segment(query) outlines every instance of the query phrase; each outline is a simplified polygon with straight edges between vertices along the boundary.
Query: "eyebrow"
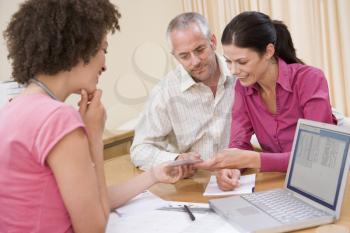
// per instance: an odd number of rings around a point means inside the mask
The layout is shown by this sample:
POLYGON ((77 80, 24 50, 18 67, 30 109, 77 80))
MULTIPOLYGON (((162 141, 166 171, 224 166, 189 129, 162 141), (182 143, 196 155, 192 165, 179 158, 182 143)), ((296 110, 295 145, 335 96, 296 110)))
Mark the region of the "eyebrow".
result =
MULTIPOLYGON (((244 59, 243 60, 248 58, 242 57, 234 60, 233 59, 234 62, 238 62, 240 61, 243 62, 240 60, 244 59)), ((224 58, 229 61, 232 61, 232 60, 227 57, 224 55, 223 56, 224 58)))
POLYGON ((224 55, 222 56, 227 60, 231 61, 229 58, 224 55))
POLYGON ((181 52, 177 54, 178 56, 185 55, 189 54, 191 51, 187 51, 189 52, 181 52))
POLYGON ((199 45, 194 49, 190 51, 182 52, 179 53, 178 56, 185 55, 193 51, 195 51, 203 47, 206 47, 204 46, 206 45, 203 44, 199 45))

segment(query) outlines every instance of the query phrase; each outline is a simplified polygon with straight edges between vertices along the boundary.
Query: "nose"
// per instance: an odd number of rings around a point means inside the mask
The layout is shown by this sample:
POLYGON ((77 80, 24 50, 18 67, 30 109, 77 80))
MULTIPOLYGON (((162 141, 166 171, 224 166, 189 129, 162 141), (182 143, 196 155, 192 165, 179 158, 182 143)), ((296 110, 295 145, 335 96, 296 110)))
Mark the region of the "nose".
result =
POLYGON ((200 62, 200 58, 198 57, 199 56, 193 53, 191 53, 191 62, 192 66, 195 66, 199 64, 200 62))
POLYGON ((230 65, 230 71, 233 75, 237 75, 241 72, 240 71, 239 65, 238 65, 235 63, 234 63, 230 65))

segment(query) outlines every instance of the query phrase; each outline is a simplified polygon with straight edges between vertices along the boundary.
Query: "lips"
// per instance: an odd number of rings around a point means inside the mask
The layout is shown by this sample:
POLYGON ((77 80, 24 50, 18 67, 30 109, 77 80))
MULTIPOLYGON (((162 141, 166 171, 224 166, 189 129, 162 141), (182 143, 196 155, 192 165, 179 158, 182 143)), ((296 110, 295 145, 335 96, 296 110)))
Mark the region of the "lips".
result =
POLYGON ((236 78, 242 80, 248 78, 248 76, 236 76, 236 78))
POLYGON ((203 72, 203 70, 196 70, 191 73, 198 74, 199 74, 203 72))
POLYGON ((192 70, 192 73, 199 74, 203 72, 204 72, 205 68, 205 67, 202 66, 202 67, 192 70))

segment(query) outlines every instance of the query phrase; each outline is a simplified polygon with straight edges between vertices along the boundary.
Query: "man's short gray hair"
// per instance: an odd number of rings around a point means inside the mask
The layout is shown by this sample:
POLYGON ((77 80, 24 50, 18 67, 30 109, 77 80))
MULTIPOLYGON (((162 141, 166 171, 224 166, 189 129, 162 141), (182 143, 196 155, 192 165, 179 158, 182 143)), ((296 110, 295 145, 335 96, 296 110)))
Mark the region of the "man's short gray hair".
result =
POLYGON ((171 32, 175 30, 179 30, 186 29, 192 25, 193 24, 197 24, 204 36, 206 36, 209 40, 211 35, 211 29, 210 31, 209 25, 205 17, 198 13, 194 12, 186 12, 188 13, 183 13, 177 16, 173 19, 170 22, 167 29, 167 33, 166 35, 169 43, 170 41, 171 43, 170 36, 171 32))

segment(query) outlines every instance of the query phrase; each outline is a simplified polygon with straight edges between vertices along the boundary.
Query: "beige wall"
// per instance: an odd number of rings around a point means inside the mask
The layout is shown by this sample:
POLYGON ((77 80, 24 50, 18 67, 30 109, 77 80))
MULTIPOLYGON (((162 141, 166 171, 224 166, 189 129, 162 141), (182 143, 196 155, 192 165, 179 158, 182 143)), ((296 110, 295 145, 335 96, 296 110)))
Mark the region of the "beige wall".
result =
MULTIPOLYGON (((107 129, 113 130, 138 115, 142 109, 145 101, 148 97, 149 92, 154 85, 167 71, 173 67, 175 63, 169 53, 167 47, 165 33, 168 22, 176 15, 182 11, 182 0, 110 0, 118 6, 122 14, 121 25, 121 31, 109 36, 109 45, 107 57, 107 70, 100 80, 99 86, 104 92, 103 97, 103 101, 106 106, 108 116, 107 125, 107 129)), ((23 0, 0 0, 0 31, 3 32, 12 15, 23 0)), ((2 35, 0 41, 0 81, 8 80, 11 74, 11 68, 6 56, 7 52, 2 35)), ((77 101, 77 97, 69 98, 69 102, 73 104, 77 101)))
POLYGON ((5 43, 3 37, 3 32, 5 29, 10 19, 10 16, 15 12, 18 7, 19 3, 23 1, 21 0, 11 0, 13 1, 0 0, 0 81, 7 80, 9 80, 11 73, 11 69, 10 64, 7 59, 7 51, 5 43))
MULTIPOLYGON (((220 41, 221 31, 236 12, 238 5, 249 4, 253 1, 181 0, 110 0, 119 6, 122 15, 121 24, 121 31, 109 37, 109 47, 107 57, 107 70, 100 81, 99 86, 104 92, 103 101, 107 109, 108 118, 106 127, 110 130, 115 130, 130 120, 136 118, 142 110, 151 89, 165 73, 174 66, 175 62, 168 51, 165 36, 166 27, 171 18, 184 11, 198 11, 208 17, 209 23, 220 41)), ((270 13, 272 18, 284 20, 290 27, 298 54, 307 63, 322 68, 329 80, 333 106, 349 115, 347 92, 350 86, 348 75, 350 66, 344 65, 343 75, 339 73, 337 69, 325 68, 349 60, 349 47, 346 43, 347 39, 341 41, 344 49, 340 50, 335 46, 325 46, 327 53, 321 52, 320 36, 326 37, 322 41, 330 40, 336 42, 334 30, 340 30, 344 38, 349 38, 348 25, 343 24, 343 28, 337 28, 326 23, 311 16, 316 12, 315 6, 322 6, 329 11, 334 8, 338 10, 331 19, 343 21, 349 6, 349 0, 339 0, 337 8, 333 1, 313 1, 294 0, 282 1, 275 0, 267 2, 263 1, 271 7, 262 10, 270 13), (340 52, 345 59, 338 59, 340 52), (289 13, 285 15, 281 13, 283 9, 289 13), (331 28, 331 30, 326 30, 325 26, 331 28), (322 58, 326 57, 327 63, 322 58), (339 81, 339 77, 344 79, 339 81)), ((0 0, 0 33, 4 30, 12 14, 23 0, 0 0)), ((0 81, 9 79, 11 71, 10 65, 6 57, 7 51, 1 34, 0 39, 0 81)), ((76 96, 69 99, 70 103, 75 104, 78 98, 76 96)), ((221 54, 220 42, 218 50, 221 54)))

